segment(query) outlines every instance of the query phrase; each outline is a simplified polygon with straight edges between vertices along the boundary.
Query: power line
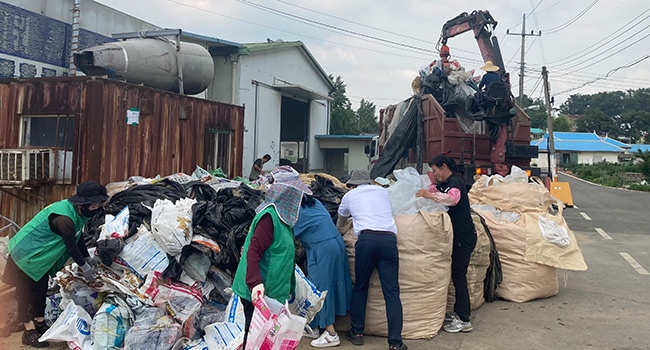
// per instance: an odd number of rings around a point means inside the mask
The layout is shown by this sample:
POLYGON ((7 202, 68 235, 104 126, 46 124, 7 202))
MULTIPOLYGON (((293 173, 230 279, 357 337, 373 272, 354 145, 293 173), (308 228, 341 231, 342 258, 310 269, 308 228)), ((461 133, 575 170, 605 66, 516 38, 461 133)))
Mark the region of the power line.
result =
POLYGON ((368 25, 341 17, 329 14, 324 12, 318 11, 308 7, 292 3, 287 1, 281 0, 275 0, 278 2, 291 6, 332 18, 352 24, 375 30, 394 35, 418 41, 429 44, 435 44, 435 42, 403 34, 377 27, 368 25))
MULTIPOLYGON (((647 13, 650 9, 650 7, 636 17, 625 24, 607 36, 587 47, 586 48, 568 56, 562 59, 550 62, 548 64, 553 64, 562 61, 567 61, 567 59, 577 56, 610 38, 610 37, 614 35, 619 31, 629 25, 640 17, 647 13)), ((644 21, 650 16, 646 16, 646 17, 614 38, 612 40, 617 38, 640 24, 644 21)), ((589 53, 594 51, 590 51, 589 53)))
POLYGON ((569 92, 577 90, 583 87, 593 83, 599 80, 604 80, 608 78, 612 74, 622 69, 626 69, 631 67, 649 58, 650 58, 650 54, 647 54, 625 65, 620 66, 611 70, 603 76, 587 82, 573 88, 558 93, 558 95, 565 94, 569 92))
MULTIPOLYGON (((585 60, 561 69, 560 70, 564 72, 569 71, 570 69, 583 65, 586 65, 582 67, 572 71, 570 73, 576 72, 586 68, 592 64, 584 64, 598 58, 604 54, 608 51, 610 51, 620 44, 620 43, 599 54, 593 56, 585 60)), ((616 50, 619 53, 631 47, 632 46, 637 44, 645 39, 650 36, 650 34, 646 34, 646 35, 639 39, 624 47, 616 50)), ((638 32, 621 42, 622 43, 630 39, 643 31, 648 28, 650 28, 650 24, 638 32)))
POLYGON ((380 50, 337 42, 324 39, 290 31, 242 19, 199 7, 181 2, 176 0, 166 0, 168 1, 183 6, 211 14, 248 24, 285 33, 326 43, 346 47, 372 52, 407 58, 421 60, 426 60, 430 59, 430 56, 414 56, 380 50))
POLYGON ((574 23, 588 12, 599 0, 595 0, 574 17, 568 21, 561 25, 550 29, 544 30, 545 34, 552 34, 560 31, 567 28, 568 27, 574 23))
POLYGON ((537 13, 540 14, 545 12, 553 8, 557 5, 563 1, 564 0, 558 0, 557 2, 547 8, 546 8, 543 10, 538 11, 537 13))
POLYGON ((394 41, 354 31, 339 27, 293 14, 253 2, 246 0, 234 0, 236 1, 249 6, 268 12, 288 18, 290 18, 313 26, 317 26, 352 35, 365 38, 372 40, 406 48, 433 53, 438 53, 436 51, 394 41))

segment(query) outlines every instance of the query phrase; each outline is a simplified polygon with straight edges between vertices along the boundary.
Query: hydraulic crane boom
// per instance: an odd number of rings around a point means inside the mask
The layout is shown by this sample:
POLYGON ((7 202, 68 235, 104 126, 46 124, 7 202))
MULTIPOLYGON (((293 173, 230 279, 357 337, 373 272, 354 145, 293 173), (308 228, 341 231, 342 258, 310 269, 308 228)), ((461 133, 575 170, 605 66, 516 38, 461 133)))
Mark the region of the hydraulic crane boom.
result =
POLYGON ((474 32, 474 36, 477 42, 484 62, 491 61, 500 68, 501 72, 505 75, 505 68, 498 43, 497 38, 492 35, 494 29, 497 25, 497 22, 488 11, 477 10, 469 14, 465 12, 446 22, 443 26, 440 40, 445 45, 448 39, 471 30, 474 32))

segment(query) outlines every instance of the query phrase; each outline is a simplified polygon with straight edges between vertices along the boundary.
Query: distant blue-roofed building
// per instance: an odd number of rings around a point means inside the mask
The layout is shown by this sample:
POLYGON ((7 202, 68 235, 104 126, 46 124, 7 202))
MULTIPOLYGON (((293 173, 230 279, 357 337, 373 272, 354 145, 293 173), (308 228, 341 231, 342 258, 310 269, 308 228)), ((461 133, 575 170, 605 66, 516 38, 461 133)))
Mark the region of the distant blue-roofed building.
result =
MULTIPOLYGON (((592 164, 604 161, 615 163, 619 163, 619 155, 625 154, 631 145, 619 141, 608 137, 602 137, 594 133, 564 132, 554 132, 554 146, 558 165, 567 164, 592 164)), ((530 161, 543 169, 548 166, 548 134, 544 134, 543 138, 531 141, 531 145, 538 146, 539 152, 539 157, 530 161)))

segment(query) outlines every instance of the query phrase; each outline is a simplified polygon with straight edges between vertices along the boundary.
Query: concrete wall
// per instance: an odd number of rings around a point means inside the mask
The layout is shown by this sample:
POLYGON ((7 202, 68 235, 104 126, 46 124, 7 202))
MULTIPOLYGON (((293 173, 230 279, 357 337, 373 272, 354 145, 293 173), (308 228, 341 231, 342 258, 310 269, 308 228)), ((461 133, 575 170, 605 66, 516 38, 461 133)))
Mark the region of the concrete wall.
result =
MULTIPOLYGON (((578 152, 578 164, 592 164, 601 162, 605 160, 611 163, 618 163, 618 154, 613 152, 578 152)), ((545 153, 540 152, 538 158, 531 159, 531 165, 535 163, 537 167, 544 168, 548 168, 548 153, 544 152, 545 153)), ((556 160, 556 163, 559 165, 561 161, 561 153, 558 153, 556 160)))
MULTIPOLYGON (((69 63, 72 27, 72 18, 73 0, 0 0, 0 11, 3 15, 0 19, 0 77, 42 77, 66 75, 69 63)), ((158 28, 153 25, 90 0, 82 0, 80 20, 80 45, 81 49, 113 41, 110 36, 115 32, 137 31, 158 28)))
MULTIPOLYGON (((271 86, 275 84, 282 84, 282 81, 299 85, 327 96, 329 92, 327 84, 299 47, 291 47, 283 49, 254 52, 249 55, 240 56, 238 65, 239 81, 237 104, 245 104, 244 168, 249 167, 255 159, 267 153, 271 154, 273 158, 264 168, 271 168, 279 164, 281 107, 282 92, 271 86)), ((325 156, 323 152, 318 147, 314 135, 328 133, 328 113, 329 107, 327 101, 317 101, 311 100, 309 108, 310 117, 309 144, 310 170, 317 170, 324 169, 325 156)), ((227 96, 225 90, 219 93, 215 90, 211 96, 227 96)))

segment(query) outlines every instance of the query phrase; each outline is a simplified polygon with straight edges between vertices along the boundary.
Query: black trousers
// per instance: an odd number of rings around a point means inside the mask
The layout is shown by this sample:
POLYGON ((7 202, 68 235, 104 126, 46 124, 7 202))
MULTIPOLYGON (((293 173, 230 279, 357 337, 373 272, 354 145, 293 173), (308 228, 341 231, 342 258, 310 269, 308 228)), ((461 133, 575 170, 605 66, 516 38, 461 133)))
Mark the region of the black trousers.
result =
POLYGON ((469 264, 470 258, 476 244, 476 239, 472 242, 460 242, 454 241, 452 254, 451 275, 455 290, 455 296, 456 300, 454 306, 454 311, 464 323, 470 321, 470 301, 467 283, 467 271, 469 264))
POLYGON ((240 297, 240 300, 242 304, 244 312, 245 317, 245 321, 244 336, 243 345, 242 349, 245 349, 248 335, 249 333, 249 329, 254 311, 254 305, 252 302, 240 297))
POLYGON ((46 273, 42 278, 37 281, 33 280, 18 267, 9 255, 3 276, 3 281, 8 284, 15 286, 16 290, 15 297, 17 301, 17 322, 27 323, 38 317, 44 317, 46 304, 47 293, 49 277, 46 273))
POLYGON ((400 345, 402 341, 403 312, 400 297, 400 292, 398 276, 399 268, 399 261, 396 237, 394 233, 371 233, 363 231, 359 236, 355 248, 355 282, 352 293, 350 309, 351 319, 351 329, 354 334, 362 334, 364 330, 369 284, 369 280, 374 270, 377 269, 386 306, 386 314, 388 326, 388 341, 390 345, 400 345))

